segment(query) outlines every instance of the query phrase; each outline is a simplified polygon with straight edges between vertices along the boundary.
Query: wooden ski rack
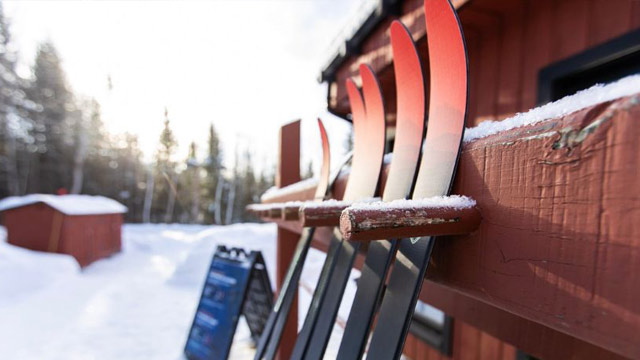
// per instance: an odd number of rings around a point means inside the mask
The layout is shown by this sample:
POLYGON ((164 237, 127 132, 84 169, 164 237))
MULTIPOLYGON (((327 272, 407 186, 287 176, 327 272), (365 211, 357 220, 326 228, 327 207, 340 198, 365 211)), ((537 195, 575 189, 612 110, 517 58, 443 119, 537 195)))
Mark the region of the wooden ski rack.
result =
POLYGON ((448 235, 463 235, 471 233, 479 227, 481 220, 481 215, 477 206, 473 206, 458 208, 443 206, 438 207, 421 205, 419 201, 407 201, 400 205, 392 203, 377 203, 375 207, 350 207, 345 209, 340 216, 340 230, 346 240, 353 241, 372 241, 382 239, 448 235))
POLYGON ((312 203, 306 204, 300 207, 299 216, 301 226, 306 227, 339 226, 341 213, 351 204, 340 201, 326 201, 319 203, 312 203))

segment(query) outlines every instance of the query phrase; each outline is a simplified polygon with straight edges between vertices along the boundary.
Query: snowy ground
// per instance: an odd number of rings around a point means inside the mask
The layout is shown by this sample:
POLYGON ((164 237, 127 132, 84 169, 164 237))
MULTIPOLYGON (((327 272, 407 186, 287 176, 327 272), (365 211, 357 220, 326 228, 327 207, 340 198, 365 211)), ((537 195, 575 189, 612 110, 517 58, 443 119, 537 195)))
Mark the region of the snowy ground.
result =
MULTIPOLYGON (((205 274, 213 252, 219 243, 262 251, 273 282, 275 262, 275 226, 271 224, 241 224, 223 227, 188 225, 125 225, 123 229, 123 252, 80 270, 74 259, 65 255, 39 253, 11 246, 4 241, 4 229, 0 229, 0 359, 180 359, 182 351, 200 293, 205 274)), ((303 319, 325 254, 312 249, 303 274, 300 295, 300 323, 303 319)), ((248 329, 242 321, 235 336, 231 359, 252 358, 248 329)), ((331 358, 337 349, 341 328, 336 326, 327 355, 331 358)), ((344 321, 348 314, 348 299, 340 312, 338 322, 344 321)), ((354 281, 349 281, 346 298, 351 297, 355 290, 354 281)))

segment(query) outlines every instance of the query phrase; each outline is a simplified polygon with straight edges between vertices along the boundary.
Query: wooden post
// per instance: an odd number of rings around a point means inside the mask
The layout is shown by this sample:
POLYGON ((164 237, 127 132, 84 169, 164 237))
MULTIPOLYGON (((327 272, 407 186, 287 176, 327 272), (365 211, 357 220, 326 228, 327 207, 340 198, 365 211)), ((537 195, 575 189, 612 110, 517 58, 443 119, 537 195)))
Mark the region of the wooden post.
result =
MULTIPOLYGON (((280 188, 300 181, 300 120, 297 120, 281 127, 280 132, 278 168, 276 176, 276 186, 280 188)), ((297 241, 300 235, 279 226, 277 230, 277 253, 276 282, 278 287, 283 283, 287 270, 293 257, 297 241)), ((291 355, 297 336, 298 311, 297 306, 297 293, 291 308, 291 310, 282 337, 278 354, 277 359, 282 360, 289 359, 291 355)))

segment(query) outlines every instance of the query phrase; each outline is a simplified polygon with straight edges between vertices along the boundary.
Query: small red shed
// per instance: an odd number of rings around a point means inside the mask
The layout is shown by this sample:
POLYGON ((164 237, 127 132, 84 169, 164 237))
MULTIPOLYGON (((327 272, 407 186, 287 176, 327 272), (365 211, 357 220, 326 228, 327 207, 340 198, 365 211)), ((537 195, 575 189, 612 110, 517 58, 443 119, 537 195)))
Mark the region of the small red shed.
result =
POLYGON ((0 201, 0 211, 2 215, 2 223, 7 229, 9 243, 18 246, 33 250, 58 253, 71 254, 83 268, 96 260, 110 255, 121 250, 121 228, 123 221, 123 213, 127 213, 127 208, 115 200, 100 196, 78 195, 64 195, 32 194, 27 196, 9 197, 0 201))

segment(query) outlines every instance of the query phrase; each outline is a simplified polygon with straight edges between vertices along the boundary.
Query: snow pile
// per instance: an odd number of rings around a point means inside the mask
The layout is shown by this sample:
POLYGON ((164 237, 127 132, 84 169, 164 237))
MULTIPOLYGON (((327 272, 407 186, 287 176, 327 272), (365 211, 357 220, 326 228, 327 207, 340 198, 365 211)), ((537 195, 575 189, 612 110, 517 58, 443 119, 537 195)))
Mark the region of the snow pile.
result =
POLYGON ((448 196, 438 196, 414 200, 403 199, 386 202, 379 201, 373 202, 362 202, 354 203, 344 211, 351 210, 357 211, 362 210, 379 210, 402 209, 429 208, 445 208, 462 209, 474 207, 476 205, 476 201, 470 197, 458 195, 452 195, 448 196))
POLYGON ((0 201, 0 211, 6 210, 36 203, 44 203, 53 208, 67 215, 81 215, 102 214, 127 213, 127 207, 112 199, 101 196, 79 195, 65 195, 35 194, 29 195, 8 197, 0 201))
MULTIPOLYGON (((243 225, 226 227, 183 225, 124 225, 123 230, 123 253, 98 261, 79 272, 74 260, 64 255, 36 253, 0 242, 0 343, 0 359, 176 359, 180 357, 199 297, 206 270, 217 243, 263 250, 270 270, 274 265, 275 225, 243 225)), ((235 339, 234 352, 249 348, 250 337, 247 325, 241 322, 235 339)))
POLYGON ((10 245, 3 240, 0 243, 0 307, 19 301, 24 297, 52 286, 67 277, 76 275, 80 270, 79 265, 72 256, 68 255, 37 252, 10 245))
POLYGON ((499 121, 485 121, 473 128, 465 129, 464 142, 468 142, 504 131, 513 129, 519 127, 530 125, 550 119, 562 117, 585 108, 605 102, 632 95, 640 92, 640 75, 632 75, 606 85, 599 84, 575 94, 533 109, 523 113, 519 113, 512 117, 499 121))
MULTIPOLYGON (((273 285, 274 281, 276 225, 270 224, 241 224, 229 226, 171 225, 128 225, 123 226, 123 251, 117 255, 97 261, 80 271, 75 261, 67 255, 38 253, 15 247, 0 239, 0 359, 56 359, 133 360, 160 359, 175 360, 180 358, 199 298, 208 267, 217 245, 233 246, 262 251, 273 285)), ((304 290, 300 291, 299 321, 301 326, 325 257, 324 253, 311 249, 301 279, 304 290)), ((245 322, 241 319, 235 336, 230 359, 253 359, 253 351, 250 347, 250 332, 245 322)), ((350 280, 339 318, 346 320, 355 290, 355 282, 350 280)), ((342 329, 336 326, 327 354, 335 356, 342 329)), ((353 271, 352 280, 359 272, 353 271)), ((0 226, 0 237, 4 234, 0 226)))

